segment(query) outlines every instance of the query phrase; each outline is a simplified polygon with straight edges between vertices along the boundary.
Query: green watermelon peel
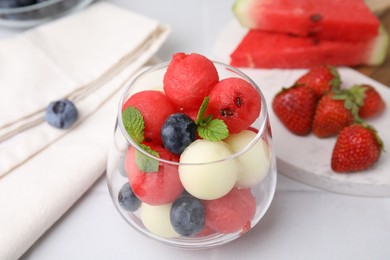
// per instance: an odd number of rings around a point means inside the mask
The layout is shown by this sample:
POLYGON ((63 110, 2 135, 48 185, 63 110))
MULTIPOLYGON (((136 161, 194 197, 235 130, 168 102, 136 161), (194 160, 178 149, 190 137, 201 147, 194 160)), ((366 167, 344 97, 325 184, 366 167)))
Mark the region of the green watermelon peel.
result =
POLYGON ((341 41, 359 41, 372 39, 377 35, 380 22, 378 18, 373 14, 363 0, 261 0, 236 0, 232 8, 237 19, 243 27, 250 29, 258 29, 268 31, 293 34, 300 36, 313 36, 319 39, 336 40, 341 41))

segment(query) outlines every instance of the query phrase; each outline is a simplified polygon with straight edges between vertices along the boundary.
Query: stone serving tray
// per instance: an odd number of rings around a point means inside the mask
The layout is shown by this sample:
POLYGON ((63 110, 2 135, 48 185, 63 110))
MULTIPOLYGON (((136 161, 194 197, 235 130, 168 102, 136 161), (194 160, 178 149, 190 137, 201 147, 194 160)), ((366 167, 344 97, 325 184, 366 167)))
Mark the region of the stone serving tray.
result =
MULTIPOLYGON (((285 69, 240 69, 255 81, 263 92, 267 102, 273 135, 273 142, 276 152, 278 172, 309 185, 331 191, 350 195, 384 197, 390 196, 390 88, 367 76, 351 68, 341 67, 339 70, 342 82, 342 88, 347 88, 355 84, 371 84, 380 92, 387 105, 385 112, 378 117, 365 121, 376 128, 385 145, 385 149, 379 161, 371 168, 362 172, 346 174, 338 174, 333 172, 330 166, 331 156, 336 137, 321 139, 312 134, 304 137, 297 136, 291 133, 282 125, 273 112, 270 105, 275 94, 283 87, 291 86, 297 78, 308 70, 302 69, 289 70, 285 69)), ((229 64, 229 55, 246 32, 234 21, 229 24, 219 37, 214 48, 214 59, 224 62, 229 64)))

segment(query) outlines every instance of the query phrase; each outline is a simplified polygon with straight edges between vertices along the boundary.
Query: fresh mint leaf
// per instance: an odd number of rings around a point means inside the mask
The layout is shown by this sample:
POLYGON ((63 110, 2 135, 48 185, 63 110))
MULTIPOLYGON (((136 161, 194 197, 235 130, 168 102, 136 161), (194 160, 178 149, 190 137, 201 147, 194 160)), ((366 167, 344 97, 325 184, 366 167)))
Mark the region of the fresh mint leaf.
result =
POLYGON ((209 99, 211 99, 207 96, 206 96, 203 101, 199 109, 196 120, 195 119, 195 124, 199 125, 200 124, 201 124, 204 118, 205 113, 208 105, 209 103, 209 99))
POLYGON ((128 106, 122 113, 122 115, 123 123, 127 132, 132 139, 138 144, 142 142, 144 138, 144 121, 141 112, 136 108, 132 106, 128 106))
MULTIPOLYGON (((143 172, 157 172, 159 167, 159 162, 155 159, 146 155, 141 152, 137 150, 136 149, 135 158, 135 162, 138 168, 143 172)), ((142 144, 140 144, 140 146, 143 150, 152 155, 159 158, 159 154, 150 147, 146 145, 142 144)))
POLYGON ((201 138, 206 139, 210 141, 214 141, 216 142, 225 139, 230 134, 226 125, 222 120, 218 119, 213 119, 215 120, 212 120, 207 124, 203 126, 198 126, 198 133, 201 138))
POLYGON ((197 125, 197 130, 198 134, 201 138, 216 142, 221 140, 227 137, 229 133, 228 129, 224 121, 219 119, 212 119, 212 115, 205 116, 206 110, 209 103, 209 98, 210 97, 206 96, 203 101, 202 105, 200 106, 195 124, 197 125))
POLYGON ((202 124, 206 125, 212 121, 212 117, 214 116, 210 115, 206 117, 205 117, 202 122, 202 124))
MULTIPOLYGON (((150 147, 146 145, 142 144, 142 142, 144 139, 144 121, 141 112, 136 108, 132 106, 128 106, 122 113, 123 123, 127 132, 130 136, 143 150, 152 155, 159 158, 159 154, 150 147)), ((139 169, 143 172, 158 172, 159 163, 156 159, 152 158, 137 150, 135 152, 135 163, 139 169)))

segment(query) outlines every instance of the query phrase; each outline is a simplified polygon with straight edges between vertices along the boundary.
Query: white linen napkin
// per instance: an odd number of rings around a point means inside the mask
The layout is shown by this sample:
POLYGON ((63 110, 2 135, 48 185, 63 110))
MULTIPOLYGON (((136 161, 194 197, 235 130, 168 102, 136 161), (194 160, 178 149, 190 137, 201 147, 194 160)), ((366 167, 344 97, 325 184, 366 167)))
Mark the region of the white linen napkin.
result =
POLYGON ((103 2, 91 6, 86 10, 34 29, 16 38, 0 42, 0 139, 0 185, 0 259, 17 259, 54 223, 60 218, 105 171, 108 151, 112 138, 120 91, 124 85, 155 53, 164 42, 169 34, 170 30, 168 25, 103 2), (65 130, 56 129, 43 122, 43 112, 48 103, 66 96, 74 101, 79 111, 79 118, 72 128, 65 130))
POLYGON ((131 66, 134 71, 147 61, 158 49, 165 40, 169 32, 169 27, 156 21, 120 8, 108 3, 101 2, 92 6, 86 10, 74 15, 40 27, 18 37, 0 42, 0 84, 1 88, 0 103, 0 111, 8 111, 0 114, 0 177, 6 174, 11 170, 64 134, 66 131, 55 129, 46 124, 42 124, 44 115, 44 110, 50 102, 66 97, 75 102, 79 110, 81 119, 91 113, 111 94, 117 89, 109 88, 105 83, 120 70, 127 66, 131 66), (18 134, 18 141, 11 140, 14 134, 18 134), (33 140, 29 137, 34 134, 37 138, 33 140))
POLYGON ((116 95, 95 113, 55 143, 36 156, 20 166, 5 176, 0 181, 0 259, 17 259, 53 224, 65 213, 98 178, 105 170, 108 151, 108 145, 112 137, 115 116, 118 100, 116 95))

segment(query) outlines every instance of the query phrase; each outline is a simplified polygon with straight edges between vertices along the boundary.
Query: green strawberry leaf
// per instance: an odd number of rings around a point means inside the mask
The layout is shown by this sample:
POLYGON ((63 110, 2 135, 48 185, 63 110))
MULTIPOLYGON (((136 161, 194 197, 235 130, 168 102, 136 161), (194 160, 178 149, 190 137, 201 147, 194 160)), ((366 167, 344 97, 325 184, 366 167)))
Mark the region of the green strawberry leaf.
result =
POLYGON ((354 122, 361 123, 364 121, 360 118, 359 113, 360 106, 356 99, 358 95, 356 93, 359 91, 354 91, 350 89, 336 91, 332 98, 336 100, 340 100, 344 101, 344 107, 349 110, 351 111, 354 121, 354 122))
MULTIPOLYGON (((159 162, 155 159, 144 154, 137 150, 136 149, 135 158, 135 163, 139 169, 143 172, 157 172, 159 167, 159 162)), ((146 145, 142 144, 140 144, 140 146, 143 150, 152 155, 159 158, 159 154, 150 147, 146 145)))
POLYGON ((226 138, 229 134, 227 126, 223 120, 217 119, 212 119, 212 115, 205 116, 206 110, 209 103, 209 98, 210 97, 206 96, 203 101, 202 105, 199 109, 197 117, 195 121, 197 128, 198 135, 202 138, 207 140, 216 142, 226 138))
POLYGON ((363 106, 365 97, 365 92, 366 92, 368 88, 363 85, 355 85, 350 88, 350 90, 351 94, 355 103, 360 107, 363 106))
POLYGON ((330 68, 331 73, 334 77, 330 82, 331 87, 332 85, 332 90, 334 91, 340 89, 341 83, 341 78, 337 68, 333 66, 329 66, 330 68))
POLYGON ((136 143, 140 143, 143 141, 144 137, 144 121, 140 111, 136 108, 132 106, 128 106, 122 113, 123 124, 124 124, 126 130, 129 135, 136 143))

